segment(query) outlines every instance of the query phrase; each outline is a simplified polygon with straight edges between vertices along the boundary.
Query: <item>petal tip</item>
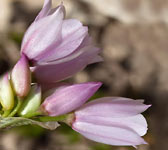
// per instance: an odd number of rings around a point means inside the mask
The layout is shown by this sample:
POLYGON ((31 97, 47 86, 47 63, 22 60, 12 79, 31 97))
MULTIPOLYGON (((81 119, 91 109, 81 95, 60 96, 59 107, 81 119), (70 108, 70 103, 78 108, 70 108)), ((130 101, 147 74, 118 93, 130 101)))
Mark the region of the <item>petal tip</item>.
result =
POLYGON ((102 85, 102 83, 100 82, 92 82, 88 83, 93 86, 90 86, 95 89, 97 91, 102 85))
POLYGON ((150 105, 145 105, 146 109, 146 110, 152 106, 152 104, 148 104, 150 105))

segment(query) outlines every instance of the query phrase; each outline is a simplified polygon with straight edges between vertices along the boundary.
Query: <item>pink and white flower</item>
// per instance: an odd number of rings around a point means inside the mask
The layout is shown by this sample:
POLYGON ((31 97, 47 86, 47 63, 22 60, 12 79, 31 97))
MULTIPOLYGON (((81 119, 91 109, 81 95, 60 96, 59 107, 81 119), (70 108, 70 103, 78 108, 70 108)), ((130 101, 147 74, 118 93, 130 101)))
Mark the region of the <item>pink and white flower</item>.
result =
POLYGON ((67 78, 73 75, 79 71, 83 69, 89 64, 101 61, 102 59, 98 54, 100 51, 100 49, 93 46, 90 38, 88 34, 88 29, 85 25, 84 27, 81 22, 75 19, 64 19, 65 13, 65 8, 62 4, 55 8, 51 8, 51 0, 45 0, 44 6, 38 15, 25 34, 22 42, 21 51, 22 54, 26 55, 29 60, 30 64, 32 64, 32 70, 38 82, 43 83, 47 83, 59 81, 67 78))
POLYGON ((135 100, 127 98, 119 97, 106 97, 100 98, 84 104, 98 89, 101 85, 101 83, 90 82, 86 83, 71 85, 66 85, 58 87, 57 89, 51 96, 47 97, 41 106, 42 110, 49 116, 57 116, 66 114, 70 113, 67 118, 65 122, 70 125, 73 129, 89 139, 106 144, 115 145, 119 145, 132 146, 136 147, 136 145, 147 144, 141 137, 146 134, 147 130, 147 123, 145 119, 141 113, 151 106, 143 104, 144 100, 135 100))
POLYGON ((74 116, 71 119, 70 123, 73 129, 81 134, 87 138, 94 141, 112 145, 117 145, 132 146, 136 147, 136 145, 144 144, 148 144, 140 137, 146 134, 147 130, 147 123, 144 117, 140 114, 150 107, 150 105, 147 105, 143 104, 143 100, 134 100, 126 98, 118 97, 104 97, 90 102, 84 105, 80 108, 74 112, 74 116))

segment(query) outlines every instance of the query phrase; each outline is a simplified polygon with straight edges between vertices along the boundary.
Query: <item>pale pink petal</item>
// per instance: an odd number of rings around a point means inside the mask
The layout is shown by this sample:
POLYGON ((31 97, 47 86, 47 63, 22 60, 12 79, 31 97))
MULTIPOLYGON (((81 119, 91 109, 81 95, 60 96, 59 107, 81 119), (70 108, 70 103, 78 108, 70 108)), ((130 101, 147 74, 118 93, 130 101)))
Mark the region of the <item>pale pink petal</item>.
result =
MULTIPOLYGON (((65 57, 62 57, 62 58, 50 61, 46 62, 48 61, 40 61, 40 60, 35 63, 37 65, 47 65, 58 64, 73 60, 74 59, 80 56, 81 55, 88 53, 92 55, 98 55, 96 54, 100 53, 100 49, 96 47, 93 46, 91 42, 91 37, 90 39, 89 35, 86 35, 79 47, 73 52, 65 57)), ((91 59, 96 59, 96 57, 95 57, 91 59)))
POLYGON ((104 60, 101 56, 98 55, 92 59, 89 63, 89 64, 101 62, 104 60))
POLYGON ((115 145, 133 146, 134 146, 142 144, 146 144, 146 143, 135 131, 131 129, 121 125, 122 124, 117 124, 114 126, 106 126, 94 124, 92 123, 80 122, 76 121, 78 122, 74 122, 72 126, 73 129, 81 134, 87 138, 94 141, 99 142, 106 144, 115 145))
POLYGON ((38 66, 34 68, 34 73, 38 82, 42 83, 46 83, 59 81, 67 78, 70 77, 76 73, 83 69, 89 64, 90 64, 94 57, 95 60, 98 57, 99 49, 95 48, 89 49, 86 47, 87 51, 86 51, 82 54, 78 56, 70 57, 64 58, 66 59, 61 59, 60 62, 58 61, 51 63, 47 65, 44 65, 38 66))
POLYGON ((133 100, 128 98, 116 97, 103 97, 105 98, 100 98, 96 100, 90 102, 81 107, 77 112, 76 110, 76 114, 81 115, 99 116, 106 117, 114 117, 112 118, 124 117, 133 116, 145 111, 147 109, 151 106, 150 105, 146 105, 142 103, 144 102, 140 100, 133 100))
POLYGON ((52 4, 52 0, 45 0, 43 6, 42 10, 41 10, 35 20, 36 21, 37 21, 42 18, 47 16, 50 12, 52 4))
POLYGON ((71 85, 71 84, 66 83, 62 82, 55 82, 57 83, 45 84, 40 84, 42 88, 43 92, 43 99, 45 99, 50 96, 57 90, 59 89, 60 90, 62 88, 64 88, 71 85))
POLYGON ((70 19, 68 20, 64 20, 62 26, 62 34, 61 32, 62 39, 59 43, 55 43, 49 46, 46 51, 36 59, 40 61, 37 63, 43 62, 52 61, 65 57, 69 55, 75 51, 77 50, 77 49, 81 44, 87 35, 88 34, 88 30, 87 27, 85 27, 78 21, 74 19, 70 19))
POLYGON ((77 84, 69 86, 64 87, 62 88, 58 88, 52 95, 45 99, 45 100, 42 105, 43 110, 48 113, 49 116, 55 116, 68 113, 76 109, 85 103, 98 89, 101 85, 101 83, 99 82, 91 82, 89 83, 77 84))
MULTIPOLYGON (((48 15, 51 15, 60 7, 58 6, 55 8, 50 9, 50 11, 48 15)), ((65 18, 66 12, 65 7, 63 7, 64 9, 63 10, 64 14, 64 18, 65 18)), ((60 5, 63 5, 63 3, 62 1, 60 5)))
POLYGON ((141 114, 133 116, 120 118, 113 118, 113 116, 109 117, 90 116, 86 115, 80 115, 76 114, 76 121, 81 122, 85 122, 92 123, 98 125, 110 126, 114 126, 118 124, 119 124, 126 127, 130 128, 136 132, 137 132, 138 135, 142 136, 146 134, 147 130, 147 123, 145 119, 141 114))
POLYGON ((22 54, 23 53, 30 59, 34 59, 37 57, 46 50, 46 48, 52 44, 60 41, 62 37, 61 36, 62 21, 63 21, 64 14, 63 10, 64 8, 61 4, 60 6, 55 13, 49 16, 39 20, 39 21, 33 23, 29 28, 24 37, 21 50, 22 50, 22 54))

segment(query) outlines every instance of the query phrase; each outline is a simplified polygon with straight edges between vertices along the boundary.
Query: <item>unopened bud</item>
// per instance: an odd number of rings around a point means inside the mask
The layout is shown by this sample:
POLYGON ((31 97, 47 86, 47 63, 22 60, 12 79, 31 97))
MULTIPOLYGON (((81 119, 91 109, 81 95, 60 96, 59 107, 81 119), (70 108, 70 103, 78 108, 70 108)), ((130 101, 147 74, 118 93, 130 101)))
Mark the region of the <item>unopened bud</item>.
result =
POLYGON ((43 112, 49 116, 57 116, 69 113, 83 105, 99 88, 101 85, 101 83, 99 82, 87 82, 89 83, 85 83, 70 85, 64 86, 59 88, 55 90, 55 92, 46 98, 42 104, 41 107, 42 112, 43 112))
POLYGON ((22 97, 20 98, 27 96, 30 90, 31 84, 31 72, 29 66, 28 61, 26 57, 27 56, 22 55, 20 59, 14 67, 11 74, 11 79, 13 86, 15 93, 16 91, 17 96, 22 97))
POLYGON ((5 74, 2 78, 0 82, 0 102, 4 110, 9 110, 13 108, 14 104, 14 96, 10 82, 8 74, 5 74))
POLYGON ((20 109, 18 113, 20 116, 31 116, 31 114, 35 113, 38 109, 41 103, 41 88, 36 85, 34 85, 31 89, 29 94, 24 101, 21 108, 20 109))

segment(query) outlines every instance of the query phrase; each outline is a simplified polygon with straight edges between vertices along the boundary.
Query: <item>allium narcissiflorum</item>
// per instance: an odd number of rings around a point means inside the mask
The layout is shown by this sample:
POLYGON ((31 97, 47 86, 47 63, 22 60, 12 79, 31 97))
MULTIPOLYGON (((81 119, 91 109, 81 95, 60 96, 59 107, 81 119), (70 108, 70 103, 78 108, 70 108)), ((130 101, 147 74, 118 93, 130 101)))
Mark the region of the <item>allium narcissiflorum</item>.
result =
POLYGON ((140 114, 151 106, 143 104, 144 100, 135 100, 127 98, 117 97, 105 97, 97 99, 87 103, 90 98, 100 87, 103 84, 99 82, 92 82, 76 84, 62 83, 60 81, 72 76, 79 71, 83 69, 89 64, 101 61, 103 60, 99 55, 100 49, 93 46, 90 38, 88 34, 88 28, 83 26, 81 22, 75 19, 64 19, 65 15, 65 8, 62 4, 55 8, 51 8, 51 0, 45 0, 42 10, 40 12, 25 34, 22 42, 21 51, 21 57, 11 71, 2 76, 0 80, 0 101, 1 105, 0 118, 0 129, 29 124, 35 124, 48 129, 56 129, 58 122, 63 122, 72 127, 72 129, 78 132, 87 138, 102 143, 113 145, 119 145, 134 146, 147 143, 141 137, 147 133, 147 124, 145 118, 140 114))
POLYGON ((102 60, 98 54, 100 51, 100 49, 93 46, 90 38, 88 34, 88 29, 85 25, 84 27, 81 22, 75 19, 64 19, 65 15, 65 9, 62 4, 56 8, 51 9, 51 0, 46 0, 44 4, 43 8, 39 14, 29 28, 25 34, 23 40, 21 48, 21 53, 25 54, 29 60, 32 65, 32 70, 38 82, 42 83, 54 82, 62 80, 67 78, 73 75, 79 71, 83 69, 89 64, 97 62, 102 60))

